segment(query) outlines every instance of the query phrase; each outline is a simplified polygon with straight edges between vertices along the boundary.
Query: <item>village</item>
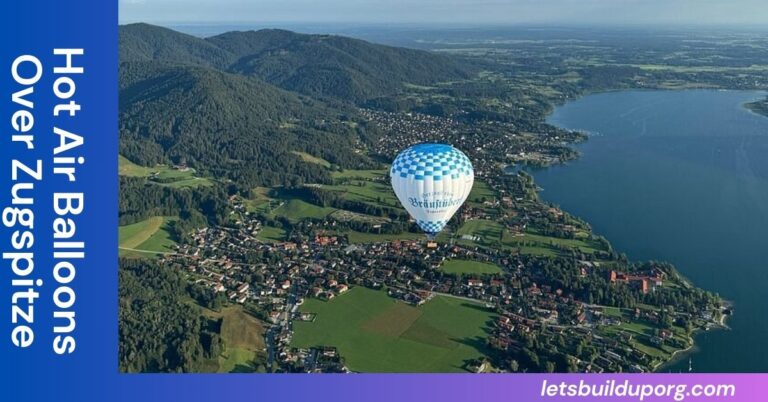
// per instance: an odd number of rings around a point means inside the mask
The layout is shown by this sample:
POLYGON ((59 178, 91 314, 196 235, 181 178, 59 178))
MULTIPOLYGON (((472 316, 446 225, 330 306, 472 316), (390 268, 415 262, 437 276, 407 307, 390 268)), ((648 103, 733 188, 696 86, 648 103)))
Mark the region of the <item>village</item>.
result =
MULTIPOLYGON (((235 207, 241 218, 231 227, 200 228, 192 237, 193 241, 178 247, 178 253, 162 257, 170 262, 176 261, 185 267, 191 280, 225 296, 230 303, 244 304, 271 325, 267 336, 270 368, 274 371, 336 372, 346 370, 339 360, 333 345, 317 345, 321 349, 304 350, 291 347, 292 323, 299 321, 313 321, 313 313, 300 311, 300 307, 307 298, 332 300, 343 295, 355 286, 385 290, 389 296, 414 306, 422 305, 436 295, 470 299, 481 303, 498 316, 490 331, 488 342, 493 349, 513 353, 520 352, 529 337, 536 337, 539 343, 556 342, 565 336, 576 350, 588 345, 596 356, 590 361, 577 359, 572 362, 574 370, 590 372, 619 371, 643 372, 652 370, 659 361, 640 348, 631 347, 633 338, 641 338, 643 344, 680 349, 690 346, 671 330, 661 328, 652 335, 640 335, 622 329, 622 325, 644 322, 653 327, 660 326, 660 309, 636 307, 625 316, 615 313, 620 310, 579 300, 572 293, 545 283, 540 264, 513 251, 467 246, 450 241, 428 249, 422 240, 397 240, 367 244, 351 244, 342 236, 324 234, 333 223, 329 221, 318 223, 313 236, 305 240, 268 243, 257 238, 263 223, 241 207, 235 207), (500 273, 489 275, 455 275, 442 272, 440 266, 449 260, 486 262, 502 268, 500 273), (617 337, 605 336, 607 327, 616 333, 617 337)), ((598 261, 578 260, 574 266, 578 276, 585 279, 598 278, 614 286, 625 286, 633 292, 646 294, 664 286, 667 274, 659 268, 629 274, 601 268, 598 261)), ((702 307, 699 319, 712 323, 714 319, 712 311, 702 307)), ((681 312, 671 318, 690 318, 689 314, 681 312)))
POLYGON ((575 158, 578 154, 568 145, 574 142, 583 141, 586 137, 582 133, 563 130, 550 125, 542 124, 532 127, 519 127, 514 123, 489 120, 468 124, 449 117, 441 117, 413 112, 405 113, 385 112, 367 109, 360 109, 361 115, 388 134, 380 137, 372 152, 392 158, 397 151, 419 142, 439 142, 451 144, 466 153, 473 162, 477 177, 490 177, 508 165, 523 164, 535 166, 547 166, 575 158))
MULTIPOLYGON (((361 109, 368 119, 387 133, 370 152, 391 158, 394 151, 420 141, 441 141, 455 144, 471 157, 475 170, 477 192, 472 194, 438 242, 429 243, 394 226, 382 237, 382 229, 397 222, 341 209, 320 219, 279 220, 252 211, 237 197, 231 198, 232 216, 228 224, 198 229, 172 253, 163 255, 161 260, 184 268, 192 282, 202 285, 230 303, 241 305, 270 326, 265 335, 270 372, 347 372, 343 357, 332 344, 300 349, 292 345, 295 323, 315 321, 315 313, 301 309, 307 299, 331 301, 357 287, 384 291, 389 297, 412 306, 422 306, 437 296, 477 302, 496 317, 488 326, 486 342, 491 355, 481 361, 467 363, 467 371, 526 371, 528 366, 537 366, 538 354, 562 355, 561 370, 585 372, 649 372, 692 344, 691 330, 716 326, 722 314, 719 305, 700 295, 688 296, 688 285, 669 265, 631 264, 601 237, 593 235, 587 224, 553 206, 540 202, 532 179, 523 171, 508 171, 507 166, 521 163, 545 166, 572 158, 568 144, 582 139, 581 134, 543 125, 538 135, 519 133, 512 123, 492 123, 503 127, 473 127, 452 119, 412 113, 389 113, 361 109), (479 263, 498 268, 492 272, 444 271, 445 264, 479 263), (259 233, 274 229, 267 224, 281 224, 286 231, 285 239, 266 241, 259 233), (353 241, 349 222, 367 218, 353 228, 369 232, 365 241, 353 241), (678 310, 674 306, 682 298, 687 308, 678 310), (484 135, 472 135, 472 130, 484 130, 484 135)), ((354 182, 354 186, 381 185, 388 178, 383 174, 354 182)), ((315 190, 323 190, 322 185, 306 185, 315 190)), ((337 184, 351 184, 347 178, 337 184)), ((555 370, 549 362, 544 368, 555 370)))

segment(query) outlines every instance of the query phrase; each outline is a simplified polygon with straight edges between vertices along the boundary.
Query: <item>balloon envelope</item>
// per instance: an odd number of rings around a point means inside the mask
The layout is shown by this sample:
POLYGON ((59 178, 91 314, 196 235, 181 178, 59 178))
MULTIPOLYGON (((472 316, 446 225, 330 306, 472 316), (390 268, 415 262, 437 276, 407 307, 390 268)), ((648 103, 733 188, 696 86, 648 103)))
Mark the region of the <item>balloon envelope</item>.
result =
POLYGON ((465 201, 471 191, 474 179, 474 172, 470 160, 464 153, 449 145, 443 144, 428 143, 411 146, 400 153, 393 162, 390 172, 393 189, 400 202, 431 240, 436 236, 465 201))

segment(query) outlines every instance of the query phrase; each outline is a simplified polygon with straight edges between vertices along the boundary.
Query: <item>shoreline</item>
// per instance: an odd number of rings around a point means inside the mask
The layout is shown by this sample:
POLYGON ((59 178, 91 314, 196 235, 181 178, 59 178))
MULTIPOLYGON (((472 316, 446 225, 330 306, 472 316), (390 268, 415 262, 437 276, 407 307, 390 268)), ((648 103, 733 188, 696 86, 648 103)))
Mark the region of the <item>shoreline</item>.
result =
MULTIPOLYGON (((731 316, 731 314, 722 314, 718 323, 717 326, 711 327, 704 326, 693 329, 691 333, 687 336, 690 343, 688 347, 674 351, 670 357, 670 358, 663 362, 658 363, 653 367, 651 372, 658 373, 660 369, 678 362, 686 356, 700 350, 695 341, 695 335, 703 331, 706 332, 712 330, 730 330, 730 327, 726 323, 727 318, 731 316)), ((731 306, 730 301, 724 301, 725 305, 731 306)))
MULTIPOLYGON (((576 131, 587 134, 585 141, 590 140, 593 135, 588 131, 572 129, 551 120, 557 108, 591 95, 606 93, 629 92, 670 91, 740 91, 753 92, 757 94, 755 99, 743 102, 739 106, 744 110, 755 115, 768 118, 768 114, 759 113, 747 105, 754 103, 768 102, 768 91, 759 89, 747 90, 720 88, 696 88, 676 89, 654 88, 627 88, 625 89, 614 89, 599 91, 591 91, 561 102, 553 103, 545 115, 544 123, 567 131, 576 131)), ((727 323, 728 318, 733 314, 732 309, 733 303, 728 300, 722 299, 721 315, 717 323, 712 322, 693 329, 687 336, 689 344, 686 348, 675 350, 669 358, 652 366, 650 372, 655 373, 678 362, 697 351, 700 350, 699 345, 695 340, 696 334, 703 331, 718 330, 731 330, 727 323), (723 314, 727 310, 731 310, 730 314, 723 314)), ((567 161, 545 166, 533 166, 526 164, 516 164, 514 171, 526 170, 530 175, 536 170, 550 168, 557 165, 566 165, 567 161)), ((581 158, 581 152, 578 148, 579 143, 568 144, 578 151, 579 155, 574 160, 581 158)), ((692 286, 697 287, 680 271, 677 272, 692 286)), ((536 190, 538 195, 541 190, 536 190)))

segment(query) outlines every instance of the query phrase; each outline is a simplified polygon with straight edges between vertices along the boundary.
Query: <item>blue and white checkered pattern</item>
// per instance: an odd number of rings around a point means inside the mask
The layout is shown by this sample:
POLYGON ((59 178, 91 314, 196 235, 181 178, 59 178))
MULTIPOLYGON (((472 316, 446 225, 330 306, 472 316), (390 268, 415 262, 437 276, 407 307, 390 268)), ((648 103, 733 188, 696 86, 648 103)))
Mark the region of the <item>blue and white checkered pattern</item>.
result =
POLYGON ((444 220, 440 221, 433 221, 417 220, 416 222, 423 231, 427 233, 439 233, 444 228, 447 223, 448 222, 444 220))
POLYGON ((440 180, 444 177, 450 177, 456 179, 463 175, 469 174, 472 170, 472 166, 470 161, 466 155, 451 146, 443 144, 432 144, 428 143, 415 145, 402 152, 395 160, 392 165, 390 174, 394 177, 396 175, 403 178, 413 177, 416 180, 423 180, 427 177, 432 177, 433 180, 440 180))

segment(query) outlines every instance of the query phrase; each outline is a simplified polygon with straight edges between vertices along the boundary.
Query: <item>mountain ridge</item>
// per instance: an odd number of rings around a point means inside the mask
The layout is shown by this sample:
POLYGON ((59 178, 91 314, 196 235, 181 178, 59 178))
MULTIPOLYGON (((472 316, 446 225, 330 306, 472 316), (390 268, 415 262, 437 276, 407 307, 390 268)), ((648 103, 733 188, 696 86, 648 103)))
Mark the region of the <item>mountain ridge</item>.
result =
POLYGON ((269 29, 229 32, 207 38, 199 38, 154 25, 140 23, 120 26, 120 62, 160 62, 199 65, 257 78, 284 89, 319 98, 331 98, 356 103, 396 92, 407 83, 421 85, 468 77, 472 70, 450 57, 421 50, 394 47, 372 43, 357 39, 333 35, 302 34, 280 29, 269 29))

